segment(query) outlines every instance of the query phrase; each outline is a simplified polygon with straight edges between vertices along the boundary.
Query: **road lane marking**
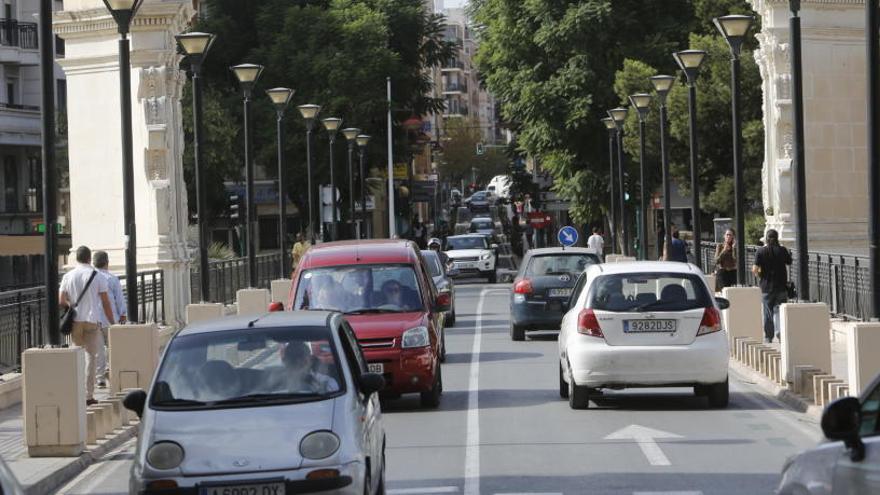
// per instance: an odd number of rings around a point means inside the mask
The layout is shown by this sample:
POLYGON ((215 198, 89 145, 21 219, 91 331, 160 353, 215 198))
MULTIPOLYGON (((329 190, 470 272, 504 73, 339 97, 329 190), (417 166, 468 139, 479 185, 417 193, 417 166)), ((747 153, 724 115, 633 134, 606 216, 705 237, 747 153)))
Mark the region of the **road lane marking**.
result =
POLYGON ((638 491, 633 493, 633 495, 703 495, 703 491, 638 491))
POLYGON ((389 495, 427 495, 449 493, 457 493, 460 489, 455 486, 444 486, 442 487, 409 488, 397 489, 390 489, 385 492, 389 495))
POLYGON ((635 441, 649 462, 653 466, 670 466, 671 463, 654 439, 661 438, 683 438, 679 435, 638 425, 630 425, 614 432, 605 437, 605 440, 631 440, 635 441))
POLYGON ((134 438, 127 441, 115 450, 105 455, 96 462, 91 470, 87 470, 80 476, 71 481, 63 488, 58 492, 63 494, 70 493, 92 493, 121 468, 129 468, 130 466, 127 460, 112 460, 116 456, 129 451, 133 452, 136 441, 134 438), (80 489, 79 484, 86 482, 84 487, 80 489))

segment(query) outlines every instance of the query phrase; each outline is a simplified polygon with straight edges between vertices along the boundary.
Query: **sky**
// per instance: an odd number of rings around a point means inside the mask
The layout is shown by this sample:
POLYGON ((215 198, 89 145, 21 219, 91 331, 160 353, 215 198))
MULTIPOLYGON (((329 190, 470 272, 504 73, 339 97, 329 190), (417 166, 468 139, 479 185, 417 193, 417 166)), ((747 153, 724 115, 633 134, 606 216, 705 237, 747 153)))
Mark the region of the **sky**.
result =
POLYGON ((466 4, 468 0, 443 0, 444 9, 445 8, 451 8, 460 7, 466 4))

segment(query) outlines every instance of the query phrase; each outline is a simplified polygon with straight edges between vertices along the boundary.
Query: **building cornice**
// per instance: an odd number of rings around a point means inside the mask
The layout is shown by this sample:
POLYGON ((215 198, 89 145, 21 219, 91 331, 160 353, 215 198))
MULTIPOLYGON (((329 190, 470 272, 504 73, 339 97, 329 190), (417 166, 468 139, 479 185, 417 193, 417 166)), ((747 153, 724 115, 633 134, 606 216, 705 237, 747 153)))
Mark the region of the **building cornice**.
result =
MULTIPOLYGON (((108 11, 103 8, 75 11, 62 11, 54 13, 53 28, 54 32, 65 39, 71 39, 79 37, 92 37, 96 35, 116 34, 117 30, 117 25, 108 11)), ((159 3, 146 3, 132 20, 130 30, 133 34, 142 31, 155 31, 157 27, 179 28, 190 23, 195 14, 192 4, 185 2, 163 2, 159 3)))

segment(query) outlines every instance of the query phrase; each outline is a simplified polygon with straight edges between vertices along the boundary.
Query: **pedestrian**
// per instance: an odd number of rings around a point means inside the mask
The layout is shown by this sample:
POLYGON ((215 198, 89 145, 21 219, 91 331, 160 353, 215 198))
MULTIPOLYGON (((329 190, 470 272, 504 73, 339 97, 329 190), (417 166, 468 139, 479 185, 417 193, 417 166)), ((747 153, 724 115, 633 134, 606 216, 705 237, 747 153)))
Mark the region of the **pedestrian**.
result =
POLYGON ((292 263, 292 268, 295 270, 302 257, 310 246, 309 242, 305 240, 303 234, 300 232, 296 234, 296 241, 292 247, 291 255, 292 263))
POLYGON ((716 291, 719 291, 725 287, 730 287, 736 285, 737 281, 737 265, 735 251, 735 233, 733 229, 727 229, 724 235, 724 241, 716 247, 715 258, 716 291))
POLYGON ((77 266, 72 270, 64 274, 59 289, 59 304, 68 307, 75 306, 76 310, 71 337, 73 344, 84 348, 86 355, 85 363, 86 369, 86 405, 98 403, 93 396, 96 382, 96 357, 101 340, 100 324, 102 310, 109 324, 116 324, 108 292, 107 280, 91 265, 92 259, 91 250, 85 246, 79 246, 76 251, 77 266))
POLYGON ((759 279, 759 283, 763 296, 763 324, 766 343, 771 343, 775 335, 777 342, 780 338, 779 329, 779 305, 788 301, 788 279, 787 266, 792 264, 792 255, 785 247, 780 245, 777 230, 769 229, 765 236, 766 241, 765 245, 757 250, 752 271, 759 279))
POLYGON ((672 229, 672 243, 664 249, 664 261, 673 261, 686 263, 688 262, 687 255, 687 246, 685 242, 680 239, 680 235, 678 230, 673 224, 672 229))
MULTIPOLYGON (((109 258, 107 252, 98 250, 93 255, 93 263, 99 274, 106 280, 108 288, 107 292, 110 301, 114 319, 119 324, 125 323, 127 319, 127 312, 126 303, 119 278, 108 270, 109 258)), ((100 389, 106 387, 106 379, 108 378, 107 357, 108 331, 111 324, 102 310, 100 316, 100 327, 102 340, 98 348, 96 368, 97 385, 100 389)))
POLYGON ((424 225, 421 223, 419 217, 415 216, 413 219, 412 228, 412 239, 416 242, 420 249, 425 249, 425 234, 426 234, 424 225))
POLYGON ((604 258, 604 240, 598 227, 593 227, 592 231, 592 235, 587 239, 587 247, 593 250, 600 258, 604 258))

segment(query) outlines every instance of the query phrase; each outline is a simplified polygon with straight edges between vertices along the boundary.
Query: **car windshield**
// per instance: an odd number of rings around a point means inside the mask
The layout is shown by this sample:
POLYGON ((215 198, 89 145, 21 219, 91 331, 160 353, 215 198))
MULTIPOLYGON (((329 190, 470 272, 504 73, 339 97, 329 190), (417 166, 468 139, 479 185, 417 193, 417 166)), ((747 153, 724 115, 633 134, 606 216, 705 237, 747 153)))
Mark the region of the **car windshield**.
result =
POLYGON ((494 223, 490 220, 476 220, 472 221, 471 225, 472 229, 479 230, 494 230, 494 223))
POLYGON ((581 273, 587 266, 599 263, 599 261, 594 255, 579 253, 577 254, 555 254, 535 256, 531 258, 525 272, 526 277, 532 276, 555 275, 567 274, 574 275, 581 273))
POLYGON ((229 407, 233 406, 302 401, 321 400, 337 395, 342 389, 343 380, 338 363, 338 353, 328 330, 320 327, 255 329, 200 333, 178 337, 171 341, 156 379, 151 396, 151 406, 157 408, 229 407))
POLYGON ((483 237, 478 237, 474 236, 472 237, 451 237, 447 238, 446 246, 446 250, 450 251, 455 250, 480 249, 488 249, 487 240, 483 237))
POLYGON ((424 257, 428 268, 429 273, 431 277, 437 277, 442 275, 442 269, 440 264, 440 260, 438 254, 434 251, 430 250, 422 251, 424 257))
POLYGON ((598 277, 591 285, 588 307, 599 310, 622 312, 681 311, 712 306, 712 301, 700 277, 696 275, 669 273, 628 273, 626 274, 611 274, 598 277))
POLYGON ((473 194, 471 199, 474 200, 484 200, 486 197, 486 193, 485 191, 481 191, 473 194))
POLYGON ((379 265, 336 266, 307 270, 302 273, 297 288, 294 309, 339 311, 348 314, 373 313, 393 313, 423 311, 423 306, 420 288, 413 268, 409 265, 396 265, 383 264, 379 265))

